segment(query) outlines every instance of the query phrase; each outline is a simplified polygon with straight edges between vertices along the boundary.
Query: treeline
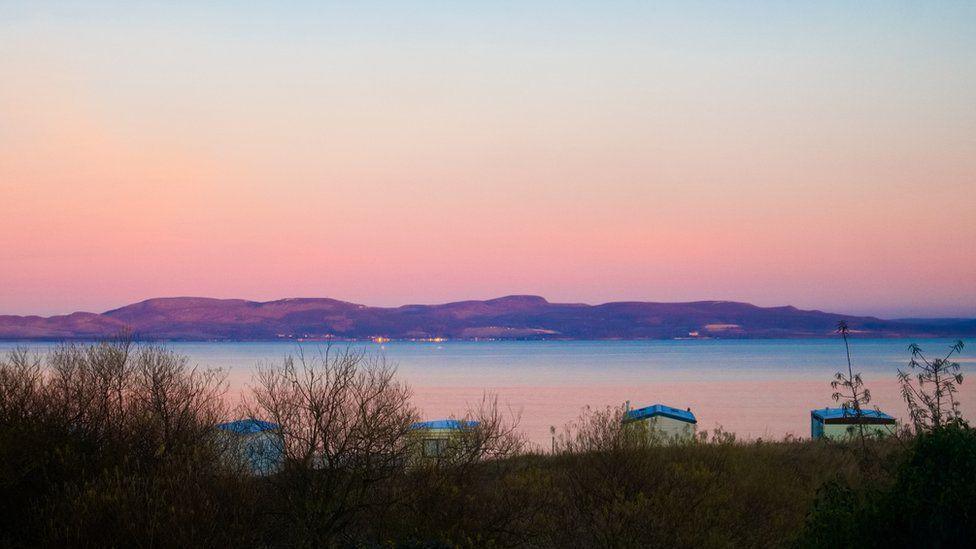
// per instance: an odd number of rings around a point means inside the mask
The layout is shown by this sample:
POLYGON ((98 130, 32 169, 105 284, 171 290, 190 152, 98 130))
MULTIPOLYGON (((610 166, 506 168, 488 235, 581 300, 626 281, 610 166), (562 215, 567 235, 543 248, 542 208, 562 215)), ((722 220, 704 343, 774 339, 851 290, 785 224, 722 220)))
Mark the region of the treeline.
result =
POLYGON ((419 419, 408 389, 383 358, 349 350, 324 349, 310 356, 300 354, 261 368, 238 406, 227 407, 222 373, 192 368, 185 358, 159 346, 138 346, 124 340, 79 346, 64 345, 42 357, 18 350, 0 360, 0 541, 4 546, 195 547, 693 547, 964 546, 976 538, 976 434, 958 418, 892 438, 845 443, 816 441, 742 442, 719 430, 679 445, 662 445, 647 433, 621 427, 620 409, 588 411, 558 437, 551 453, 529 452, 513 418, 488 398, 462 418, 467 425, 437 459, 422 458, 411 426, 419 419), (279 425, 281 467, 274 474, 256 475, 214 425, 233 417, 256 418, 279 425))

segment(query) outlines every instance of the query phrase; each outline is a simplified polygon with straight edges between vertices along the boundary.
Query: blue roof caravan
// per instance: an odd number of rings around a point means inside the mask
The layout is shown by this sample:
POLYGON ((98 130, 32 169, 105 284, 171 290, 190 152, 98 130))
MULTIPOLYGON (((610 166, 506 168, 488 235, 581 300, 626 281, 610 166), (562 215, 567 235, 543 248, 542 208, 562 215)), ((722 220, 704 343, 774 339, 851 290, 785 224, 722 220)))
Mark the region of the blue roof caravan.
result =
POLYGON ((270 431, 279 429, 278 425, 270 422, 254 419, 244 419, 225 423, 218 424, 217 428, 225 431, 229 431, 240 435, 258 433, 264 431, 270 431))
POLYGON ((216 425, 217 429, 224 435, 223 440, 228 446, 227 450, 231 457, 246 467, 253 473, 259 475, 268 475, 280 470, 283 462, 283 441, 280 426, 274 423, 255 419, 243 419, 216 425))
POLYGON ((860 418, 852 408, 831 408, 827 408, 811 410, 811 437, 815 439, 823 438, 837 440, 847 438, 855 434, 858 430, 858 425, 863 426, 866 435, 875 436, 883 436, 894 434, 897 428, 897 423, 895 418, 879 410, 861 409, 860 418))
POLYGON ((690 409, 683 410, 661 404, 657 404, 637 409, 630 410, 628 402, 622 421, 623 425, 640 425, 646 428, 654 435, 663 438, 664 442, 676 442, 689 441, 694 438, 697 423, 697 419, 690 409))
POLYGON ((451 419, 443 419, 413 423, 411 429, 419 443, 419 457, 436 459, 444 457, 448 452, 452 443, 457 441, 464 430, 476 428, 480 424, 476 421, 470 421, 451 419))
POLYGON ((424 429, 437 430, 455 430, 465 428, 470 428, 477 427, 478 423, 477 421, 467 421, 451 419, 447 419, 443 420, 434 420, 415 423, 411 425, 411 429, 416 430, 424 429))

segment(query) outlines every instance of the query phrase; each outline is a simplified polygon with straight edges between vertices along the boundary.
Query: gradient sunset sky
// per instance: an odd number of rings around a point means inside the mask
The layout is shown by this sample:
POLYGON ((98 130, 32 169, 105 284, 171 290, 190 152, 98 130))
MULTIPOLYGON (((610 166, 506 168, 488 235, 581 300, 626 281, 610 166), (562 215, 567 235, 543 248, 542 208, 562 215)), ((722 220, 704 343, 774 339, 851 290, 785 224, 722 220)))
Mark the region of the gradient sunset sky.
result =
POLYGON ((526 293, 572 302, 730 300, 886 316, 976 316, 976 2, 245 2, 1 2, 0 7, 0 314, 48 314, 104 310, 150 297, 188 295, 258 299, 321 295, 373 305, 439 302, 526 293))

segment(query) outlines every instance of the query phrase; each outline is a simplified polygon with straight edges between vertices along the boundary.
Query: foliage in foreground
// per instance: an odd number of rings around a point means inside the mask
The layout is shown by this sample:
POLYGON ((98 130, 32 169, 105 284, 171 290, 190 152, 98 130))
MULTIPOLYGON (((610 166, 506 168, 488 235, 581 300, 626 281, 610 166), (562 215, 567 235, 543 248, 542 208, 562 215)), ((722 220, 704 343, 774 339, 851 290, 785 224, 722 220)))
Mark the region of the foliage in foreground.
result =
POLYGON ((893 475, 858 485, 839 480, 828 483, 821 489, 798 545, 802 547, 836 547, 849 545, 853 542, 866 547, 970 547, 976 539, 976 432, 960 420, 919 435, 902 455, 893 475))
POLYGON ((20 351, 0 361, 0 545, 16 546, 475 547, 750 547, 939 544, 950 546, 972 537, 976 480, 976 436, 959 422, 911 438, 867 441, 866 445, 818 441, 740 442, 722 431, 681 444, 664 444, 642 432, 621 428, 619 409, 589 411, 561 437, 549 455, 527 453, 515 427, 489 398, 464 418, 479 427, 459 436, 456 447, 439 459, 417 461, 409 426, 415 417, 407 388, 395 380, 394 370, 381 361, 348 351, 271 365, 259 374, 240 411, 273 420, 282 426, 284 463, 281 472, 265 477, 251 475, 227 455, 212 427, 231 413, 221 406, 223 383, 218 372, 192 370, 183 358, 158 347, 139 347, 123 342, 59 348, 44 363, 20 351))

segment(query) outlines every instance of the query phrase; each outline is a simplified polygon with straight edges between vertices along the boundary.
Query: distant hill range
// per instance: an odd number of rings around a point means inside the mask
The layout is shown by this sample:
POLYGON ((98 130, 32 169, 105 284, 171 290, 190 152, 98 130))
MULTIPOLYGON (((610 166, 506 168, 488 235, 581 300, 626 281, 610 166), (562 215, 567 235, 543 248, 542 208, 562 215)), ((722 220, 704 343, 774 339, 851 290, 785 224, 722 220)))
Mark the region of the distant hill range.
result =
POLYGON ((845 320, 856 335, 876 337, 959 337, 976 335, 976 319, 917 319, 887 320, 798 309, 791 306, 765 308, 739 302, 711 301, 680 303, 617 302, 598 305, 551 303, 539 296, 509 296, 485 301, 466 301, 436 305, 407 305, 391 308, 373 307, 326 298, 306 298, 259 302, 242 300, 181 297, 152 299, 99 314, 82 312, 59 316, 0 316, 0 339, 84 339, 109 337, 128 329, 139 339, 178 340, 376 339, 629 339, 827 337, 833 335, 838 321, 845 320))

